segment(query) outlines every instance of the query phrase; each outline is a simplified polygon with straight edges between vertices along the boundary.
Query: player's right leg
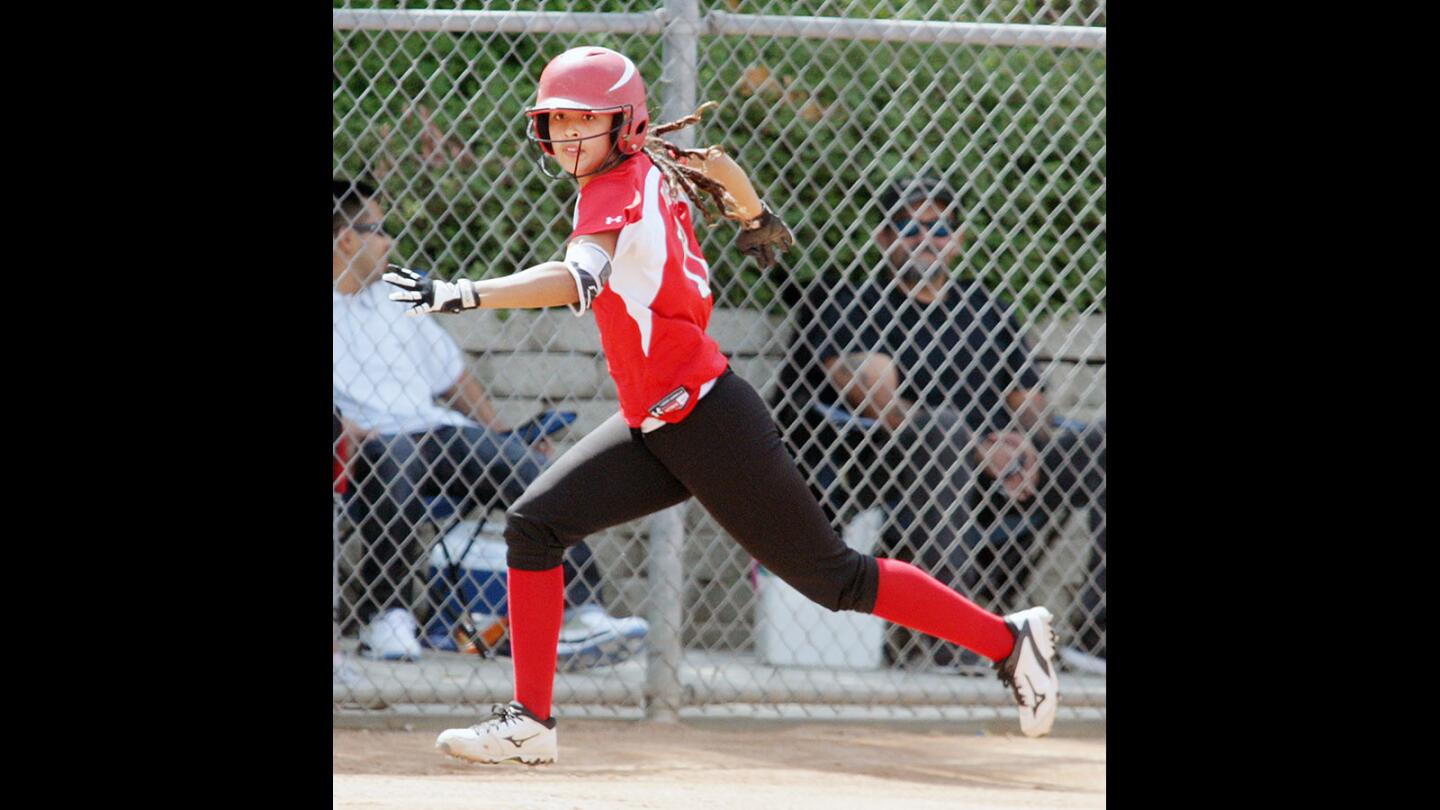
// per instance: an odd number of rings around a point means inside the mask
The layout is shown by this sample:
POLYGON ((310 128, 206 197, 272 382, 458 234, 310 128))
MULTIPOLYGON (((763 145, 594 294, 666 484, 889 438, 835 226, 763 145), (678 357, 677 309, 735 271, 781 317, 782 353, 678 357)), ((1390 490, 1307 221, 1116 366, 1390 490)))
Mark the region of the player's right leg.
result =
MULTIPOLYGON (((468 729, 449 730, 440 736, 436 745, 451 755, 485 763, 504 761, 483 753, 517 746, 506 737, 518 739, 534 732, 537 745, 553 745, 552 696, 564 603, 563 555, 566 549, 595 532, 636 519, 685 500, 690 494, 650 453, 617 413, 580 441, 540 474, 506 513, 506 528, 511 646, 518 718, 504 712, 468 729), (517 722, 526 729, 512 735, 517 722), (544 734, 526 722, 548 729, 544 734)), ((536 765, 555 761, 555 752, 542 750, 525 761, 536 765)))
POLYGON ((1015 639, 1011 654, 996 664, 1000 681, 1010 688, 1019 708, 1022 732, 1028 736, 1041 736, 1050 732, 1058 707, 1058 676, 1054 659, 1056 636, 1052 627, 1052 614, 1044 607, 1034 607, 1005 616, 1005 623, 1015 639))

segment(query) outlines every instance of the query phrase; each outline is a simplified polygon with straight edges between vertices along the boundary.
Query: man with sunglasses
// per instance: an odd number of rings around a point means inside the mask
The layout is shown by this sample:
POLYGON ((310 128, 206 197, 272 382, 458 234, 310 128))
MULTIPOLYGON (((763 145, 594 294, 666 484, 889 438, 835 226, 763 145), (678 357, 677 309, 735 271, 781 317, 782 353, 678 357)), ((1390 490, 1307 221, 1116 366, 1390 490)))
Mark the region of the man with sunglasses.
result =
MULTIPOLYGON (((1074 619, 1075 645, 1061 652, 1074 667, 1103 673, 1105 500, 1104 424, 1058 423, 1049 412, 1011 303, 987 290, 978 279, 961 280, 954 271, 963 243, 953 192, 935 176, 904 177, 889 185, 879 200, 885 217, 875 236, 888 272, 857 287, 835 281, 816 285, 805 327, 792 352, 792 368, 782 372, 781 387, 814 401, 794 407, 791 436, 803 465, 807 460, 832 512, 879 501, 887 513, 881 550, 920 565, 990 608, 1002 611, 1022 594, 1030 548, 1051 518, 1067 508, 1088 508, 1095 546, 1089 561, 1089 581, 1074 619), (822 453, 849 438, 851 465, 828 464, 822 453), (876 421, 838 433, 833 428, 837 413, 876 421), (816 411, 828 413, 830 424, 816 430, 816 411), (810 427, 799 428, 809 410, 810 427)), ((970 671, 980 659, 951 644, 923 650, 921 664, 970 671)), ((911 646, 890 655, 900 660, 915 652, 911 646)))
MULTIPOLYGON (((468 505, 510 506, 549 463, 548 444, 543 438, 531 445, 504 423, 451 337, 430 317, 406 317, 408 306, 389 300, 390 287, 381 283, 393 241, 384 226, 384 211, 369 184, 332 179, 332 392, 354 460, 352 470, 357 528, 365 552, 357 572, 363 592, 355 607, 363 657, 413 661, 421 656, 418 626, 405 594, 414 562, 421 554, 415 531, 427 521, 428 500, 441 494, 468 505)), ((602 590, 599 569, 585 543, 572 547, 565 557, 567 610, 557 658, 562 669, 621 662, 642 649, 649 625, 641 618, 611 618, 601 606, 602 590)))

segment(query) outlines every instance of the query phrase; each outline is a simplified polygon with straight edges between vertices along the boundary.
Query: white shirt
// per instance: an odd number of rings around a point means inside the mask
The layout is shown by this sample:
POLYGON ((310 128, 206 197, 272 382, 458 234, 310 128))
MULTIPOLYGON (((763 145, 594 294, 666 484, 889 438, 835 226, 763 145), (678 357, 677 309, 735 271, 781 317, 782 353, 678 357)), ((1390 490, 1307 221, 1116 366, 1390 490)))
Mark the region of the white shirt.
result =
POLYGON ((351 297, 332 290, 332 369, 333 399, 343 416, 363 428, 385 433, 421 432, 443 425, 469 426, 477 423, 435 402, 435 397, 453 386, 464 368, 461 352, 449 335, 427 315, 412 317, 404 315, 409 305, 389 300, 388 285, 376 281, 351 297))

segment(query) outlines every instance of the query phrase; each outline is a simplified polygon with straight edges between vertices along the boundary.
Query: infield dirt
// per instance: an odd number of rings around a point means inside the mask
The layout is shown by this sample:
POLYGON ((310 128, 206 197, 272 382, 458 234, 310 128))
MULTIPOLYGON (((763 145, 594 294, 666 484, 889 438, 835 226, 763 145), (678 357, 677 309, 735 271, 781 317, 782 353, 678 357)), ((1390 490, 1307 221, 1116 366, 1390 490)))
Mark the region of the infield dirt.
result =
POLYGON ((562 809, 639 808, 834 810, 841 808, 1100 808, 1105 806, 1105 738, 1091 731, 1031 740, 1017 734, 898 725, 818 723, 790 724, 755 721, 698 721, 676 725, 577 719, 561 725, 560 761, 551 767, 483 766, 448 758, 433 749, 437 729, 402 731, 338 728, 333 731, 333 805, 338 807, 562 809))

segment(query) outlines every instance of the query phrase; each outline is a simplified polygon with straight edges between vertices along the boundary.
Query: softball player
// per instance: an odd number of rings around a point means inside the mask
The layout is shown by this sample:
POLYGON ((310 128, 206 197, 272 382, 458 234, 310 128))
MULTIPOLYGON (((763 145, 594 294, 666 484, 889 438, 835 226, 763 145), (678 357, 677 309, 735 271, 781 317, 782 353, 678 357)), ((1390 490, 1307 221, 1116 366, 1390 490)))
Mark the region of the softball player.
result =
POLYGON ((650 127, 644 83, 631 59, 609 49, 582 46, 552 59, 541 75, 536 104, 527 111, 529 137, 555 166, 578 181, 579 195, 564 261, 546 262, 499 279, 442 281, 400 267, 383 278, 402 289, 390 298, 414 303, 412 314, 484 308, 569 306, 577 317, 593 310, 622 409, 544 470, 506 514, 506 532, 515 699, 475 726, 440 733, 436 746, 451 756, 484 763, 515 761, 533 765, 557 761, 557 742, 552 693, 563 607, 562 552, 590 534, 694 498, 761 564, 814 601, 832 610, 859 610, 963 646, 991 658, 1020 706, 1021 729, 1033 737, 1050 731, 1059 695, 1050 612, 1039 606, 1004 617, 987 612, 911 564, 864 555, 847 547, 832 529, 784 446, 769 411, 752 387, 729 369, 727 359, 705 331, 713 305, 708 266, 693 231, 693 215, 720 216, 740 222, 739 248, 765 266, 793 242, 787 227, 759 198, 742 170, 717 148, 686 151, 657 137, 698 121, 705 108, 676 122, 650 127))

